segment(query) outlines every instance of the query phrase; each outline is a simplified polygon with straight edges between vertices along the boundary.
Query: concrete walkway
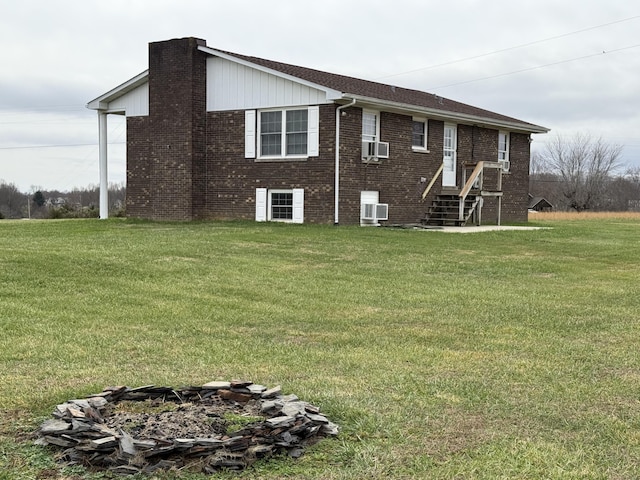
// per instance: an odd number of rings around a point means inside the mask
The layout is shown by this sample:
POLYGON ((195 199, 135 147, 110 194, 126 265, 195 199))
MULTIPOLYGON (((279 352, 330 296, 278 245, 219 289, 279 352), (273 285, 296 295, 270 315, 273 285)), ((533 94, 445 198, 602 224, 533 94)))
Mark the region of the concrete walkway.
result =
POLYGON ((454 226, 432 227, 420 227, 420 229, 431 231, 435 231, 449 233, 477 233, 495 231, 510 231, 517 230, 526 231, 548 229, 549 227, 518 226, 509 226, 487 225, 482 226, 464 226, 460 227, 454 226))
POLYGON ((458 227, 459 226, 428 226, 421 224, 395 224, 391 225, 385 225, 382 227, 391 228, 395 228, 410 229, 449 233, 478 233, 496 231, 528 231, 548 229, 553 227, 521 226, 511 226, 493 225, 473 226, 475 225, 458 227))

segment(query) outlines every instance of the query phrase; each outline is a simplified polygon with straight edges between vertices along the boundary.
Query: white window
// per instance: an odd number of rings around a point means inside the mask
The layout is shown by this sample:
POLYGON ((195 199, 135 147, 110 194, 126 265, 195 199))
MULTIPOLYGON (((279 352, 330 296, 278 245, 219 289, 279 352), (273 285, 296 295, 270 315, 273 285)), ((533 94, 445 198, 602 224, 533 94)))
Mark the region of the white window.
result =
POLYGON ((412 149, 419 151, 427 151, 427 120, 420 118, 413 118, 412 125, 412 149))
POLYGON ((498 134, 498 160, 502 165, 503 171, 507 173, 510 169, 509 154, 509 133, 501 131, 498 134))
POLYGON ((307 156, 308 109, 301 109, 299 110, 289 110, 267 111, 259 112, 259 146, 260 157, 307 156))
POLYGON ((389 158, 389 143, 385 142, 380 142, 380 131, 379 116, 378 112, 363 110, 362 123, 362 159, 368 161, 372 160, 376 161, 383 158, 389 158))
POLYGON ((304 189, 276 189, 256 188, 256 221, 278 221, 296 223, 303 223, 304 213, 304 189))
POLYGON ((258 111, 250 110, 245 112, 245 158, 275 159, 294 158, 306 158, 310 156, 319 156, 319 106, 312 107, 258 111))
POLYGON ((378 113, 364 110, 362 120, 362 142, 377 142, 379 138, 379 130, 378 113))
POLYGON ((293 219, 293 190, 270 190, 268 198, 268 220, 281 221, 289 221, 293 219))

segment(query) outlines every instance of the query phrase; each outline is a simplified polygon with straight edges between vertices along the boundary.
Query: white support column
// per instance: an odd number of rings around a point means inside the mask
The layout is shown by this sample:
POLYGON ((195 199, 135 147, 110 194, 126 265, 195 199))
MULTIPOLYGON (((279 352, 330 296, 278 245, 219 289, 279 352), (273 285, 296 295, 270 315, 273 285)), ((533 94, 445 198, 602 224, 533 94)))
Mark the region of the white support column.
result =
POLYGON ((108 219, 108 189, 107 160, 107 112, 98 110, 99 137, 99 160, 100 182, 100 201, 99 210, 101 219, 108 219))

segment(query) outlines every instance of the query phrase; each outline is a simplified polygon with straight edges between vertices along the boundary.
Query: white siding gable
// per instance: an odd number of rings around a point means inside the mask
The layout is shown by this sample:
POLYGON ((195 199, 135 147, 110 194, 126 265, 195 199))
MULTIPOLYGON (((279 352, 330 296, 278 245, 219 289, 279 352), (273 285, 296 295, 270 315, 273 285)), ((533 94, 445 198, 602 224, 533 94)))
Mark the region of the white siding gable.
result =
POLYGON ((244 110, 249 109, 306 105, 315 105, 329 103, 326 92, 306 85, 218 57, 207 58, 207 111, 244 110))
POLYGON ((149 84, 147 82, 117 98, 109 102, 108 111, 111 112, 124 112, 127 117, 140 116, 149 116, 149 84))

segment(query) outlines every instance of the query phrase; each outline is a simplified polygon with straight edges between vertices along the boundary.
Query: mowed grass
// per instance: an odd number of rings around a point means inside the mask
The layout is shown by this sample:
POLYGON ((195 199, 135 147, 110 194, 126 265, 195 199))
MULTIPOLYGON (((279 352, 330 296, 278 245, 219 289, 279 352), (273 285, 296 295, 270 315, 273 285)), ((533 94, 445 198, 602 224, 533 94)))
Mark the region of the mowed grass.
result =
MULTIPOLYGON (((371 478, 494 479, 498 478, 603 479, 637 479, 640 462, 640 218, 581 219, 536 222, 552 229, 464 234, 371 228, 241 223, 160 223, 119 220, 0 221, 0 479, 61 478, 108 478, 98 474, 57 467, 50 451, 31 445, 27 437, 58 403, 99 391, 107 385, 186 385, 239 377, 282 389, 316 405, 342 428, 339 438, 321 441, 298 460, 280 458, 243 472, 242 478, 356 479, 371 478)), ((179 471, 165 478, 205 478, 179 471)))

